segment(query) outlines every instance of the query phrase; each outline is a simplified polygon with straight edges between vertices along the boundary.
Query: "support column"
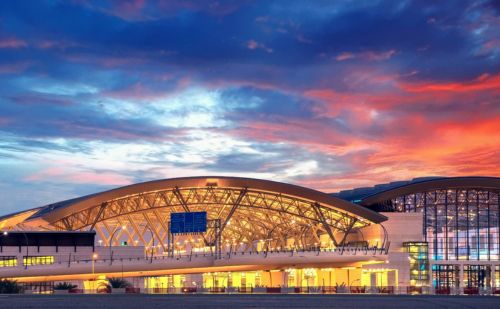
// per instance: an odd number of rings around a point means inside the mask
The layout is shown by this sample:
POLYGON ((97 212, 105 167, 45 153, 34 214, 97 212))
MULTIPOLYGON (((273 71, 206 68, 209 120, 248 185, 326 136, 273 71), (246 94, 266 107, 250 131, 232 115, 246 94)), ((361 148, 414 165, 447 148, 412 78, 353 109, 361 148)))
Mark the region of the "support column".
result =
POLYGON ((459 291, 458 294, 463 294, 463 289, 465 285, 464 282, 464 266, 463 264, 459 264, 459 276, 458 287, 459 291))
POLYGON ((495 276, 496 275, 495 270, 495 266, 494 264, 490 264, 490 284, 491 282, 490 286, 493 290, 494 287, 496 287, 495 280, 496 279, 495 276))

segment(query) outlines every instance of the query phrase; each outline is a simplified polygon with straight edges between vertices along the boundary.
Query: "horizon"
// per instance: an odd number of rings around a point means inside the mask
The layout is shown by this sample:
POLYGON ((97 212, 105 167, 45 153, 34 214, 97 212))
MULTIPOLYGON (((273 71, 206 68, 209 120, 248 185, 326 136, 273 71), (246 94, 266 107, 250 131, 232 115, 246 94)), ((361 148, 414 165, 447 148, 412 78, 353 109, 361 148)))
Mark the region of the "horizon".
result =
POLYGON ((302 1, 260 3, 249 1, 50 1, 0 1, 0 175, 1 215, 146 181, 201 175, 257 178, 289 183, 328 193, 423 177, 500 176, 500 37, 500 7, 496 1, 442 1, 438 3, 365 1, 347 2, 320 1, 313 3, 302 1))

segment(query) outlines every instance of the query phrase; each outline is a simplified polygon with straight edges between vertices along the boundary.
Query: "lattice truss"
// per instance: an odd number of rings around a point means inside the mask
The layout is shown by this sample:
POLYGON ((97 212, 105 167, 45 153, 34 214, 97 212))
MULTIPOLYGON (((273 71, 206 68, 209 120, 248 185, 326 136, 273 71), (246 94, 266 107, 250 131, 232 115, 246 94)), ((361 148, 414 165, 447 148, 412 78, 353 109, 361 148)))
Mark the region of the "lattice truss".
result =
MULTIPOLYGON (((288 247, 291 241, 296 247, 306 247, 320 244, 320 235, 325 234, 329 236, 331 245, 338 246, 344 243, 349 233, 370 224, 368 220, 329 206, 283 194, 242 188, 209 187, 175 188, 162 191, 150 192, 118 198, 70 215, 55 222, 49 228, 59 230, 95 230, 104 245, 108 245, 110 236, 116 231, 116 235, 113 239, 113 245, 118 245, 119 241, 125 240, 131 245, 151 246, 153 242, 162 247, 163 251, 167 251, 167 240, 170 212, 207 211, 208 220, 220 219, 221 240, 224 242, 243 243, 248 250, 254 247, 256 242, 264 240, 276 247, 288 247), (121 226, 128 226, 124 229, 120 229, 121 226)), ((202 237, 206 245, 213 245, 216 236, 214 230, 209 229, 206 234, 195 236, 198 240, 202 237)))

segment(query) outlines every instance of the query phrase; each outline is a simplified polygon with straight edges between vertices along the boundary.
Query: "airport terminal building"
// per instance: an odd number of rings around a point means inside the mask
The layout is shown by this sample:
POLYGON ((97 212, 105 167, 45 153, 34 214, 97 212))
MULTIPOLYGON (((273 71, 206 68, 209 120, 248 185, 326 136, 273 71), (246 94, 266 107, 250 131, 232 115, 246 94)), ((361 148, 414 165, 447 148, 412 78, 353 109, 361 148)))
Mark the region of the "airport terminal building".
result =
POLYGON ((154 293, 180 292, 383 293, 424 293, 457 294, 500 293, 500 177, 430 177, 349 190, 331 194, 280 182, 245 178, 211 176, 168 179, 136 184, 31 209, 0 217, 0 277, 14 279, 37 291, 49 291, 56 282, 71 282, 83 291, 97 291, 112 277, 124 278, 136 288, 154 293))

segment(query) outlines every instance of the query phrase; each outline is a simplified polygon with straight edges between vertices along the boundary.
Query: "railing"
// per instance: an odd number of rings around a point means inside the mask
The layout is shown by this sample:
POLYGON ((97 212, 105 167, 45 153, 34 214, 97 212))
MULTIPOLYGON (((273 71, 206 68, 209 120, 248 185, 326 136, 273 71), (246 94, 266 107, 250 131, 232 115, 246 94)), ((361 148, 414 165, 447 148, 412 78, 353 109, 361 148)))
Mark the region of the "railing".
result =
MULTIPOLYGON (((279 293, 282 294, 370 294, 409 295, 442 295, 432 288, 428 286, 398 286, 352 286, 348 287, 344 286, 310 286, 308 287, 223 287, 209 288, 197 287, 175 288, 156 288, 144 289, 143 293, 152 294, 190 294, 197 293, 210 294, 233 293, 273 294, 279 293)), ((450 289, 457 295, 463 294, 468 295, 472 289, 476 293, 473 295, 500 295, 500 288, 460 288, 450 289)))
MULTIPOLYGON (((473 287, 436 289, 426 286, 414 287, 416 286, 402 286, 398 287, 392 286, 320 286, 298 287, 263 287, 259 286, 255 287, 212 287, 208 288, 197 286, 191 287, 165 287, 145 288, 145 289, 133 287, 127 288, 119 293, 136 294, 140 293, 149 294, 231 294, 235 293, 242 294, 246 294, 250 293, 255 294, 339 294, 344 295, 353 294, 406 295, 500 295, 500 288, 496 287, 489 288, 483 288, 473 287)), ((112 288, 106 289, 95 289, 87 290, 76 288, 62 293, 71 294, 96 294, 117 293, 112 288)), ((20 293, 39 293, 36 291, 22 290, 21 288, 20 293)), ((47 290, 43 294, 52 293, 47 290)))
MULTIPOLYGON (((199 259, 208 258, 222 260, 228 260, 233 258, 246 257, 258 257, 265 258, 273 256, 285 255, 291 257, 303 254, 314 254, 317 256, 334 254, 332 255, 342 256, 346 255, 350 256, 359 255, 386 255, 386 250, 379 248, 340 247, 333 249, 311 248, 307 249, 291 250, 278 249, 274 250, 260 251, 232 252, 223 252, 222 256, 218 256, 212 252, 190 252, 189 254, 159 255, 151 257, 124 256, 115 258, 114 257, 94 260, 90 259, 65 260, 60 260, 52 264, 38 265, 30 266, 28 270, 30 269, 34 270, 44 268, 58 266, 72 267, 73 265, 88 264, 94 263, 95 267, 104 264, 112 265, 115 263, 126 264, 128 265, 137 263, 142 264, 160 263, 163 261, 170 261, 177 260, 190 261, 194 259, 199 259)), ((2 269, 25 268, 21 265, 10 267, 0 268, 0 274, 2 269)))
MULTIPOLYGON (((434 293, 433 289, 429 287, 421 287, 403 286, 399 287, 391 286, 352 286, 348 287, 342 286, 320 286, 298 287, 215 287, 207 288, 197 286, 193 287, 188 287, 176 288, 172 287, 154 288, 147 288, 139 290, 127 291, 127 293, 163 294, 223 294, 242 293, 246 294, 250 293, 255 294, 378 294, 382 295, 386 294, 393 295, 440 295, 434 293)), ((496 295, 500 294, 500 288, 482 288, 477 295, 496 295)), ((459 294, 466 294, 467 288, 463 288, 459 294)), ((86 290, 81 293, 97 293, 89 290, 86 290)))

